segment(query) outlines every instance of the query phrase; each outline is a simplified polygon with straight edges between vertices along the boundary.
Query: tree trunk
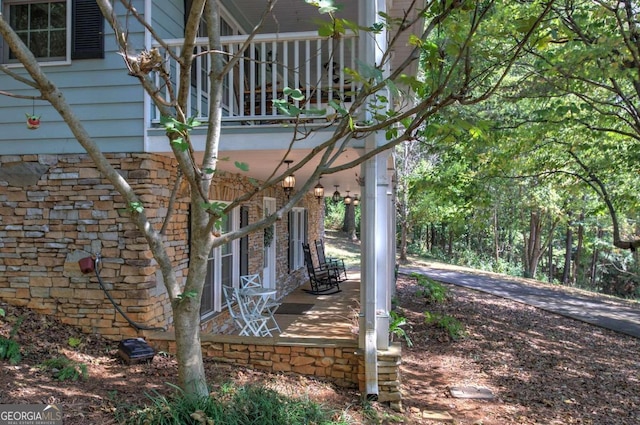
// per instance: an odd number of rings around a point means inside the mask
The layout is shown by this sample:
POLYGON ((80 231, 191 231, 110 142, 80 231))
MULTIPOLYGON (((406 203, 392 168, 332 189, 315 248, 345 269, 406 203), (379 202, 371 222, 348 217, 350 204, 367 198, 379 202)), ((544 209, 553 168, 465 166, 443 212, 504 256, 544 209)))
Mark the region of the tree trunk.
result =
POLYGON ((571 278, 571 286, 576 284, 580 274, 581 264, 581 259, 583 250, 584 236, 584 224, 583 226, 584 218, 584 212, 581 212, 579 219, 577 237, 577 244, 576 251, 573 263, 571 278))
POLYGON ((500 236, 499 232, 498 221, 497 206, 494 206, 493 215, 493 222, 494 244, 494 260, 496 265, 498 265, 500 257, 500 250, 499 246, 500 242, 500 236))
POLYGON ((523 234, 524 244, 524 252, 523 259, 524 273, 525 277, 535 277, 540 260, 546 249, 550 247, 557 222, 556 220, 550 224, 548 236, 546 243, 542 244, 542 234, 543 220, 539 211, 532 211, 530 214, 530 219, 529 234, 523 234))
POLYGON ((570 281, 571 262, 573 241, 572 240, 572 228, 570 224, 567 225, 565 244, 565 258, 563 271, 562 282, 563 285, 568 285, 570 281))
POLYGON ((209 394, 206 382, 206 378, 203 361, 200 337, 200 301, 189 297, 185 297, 174 301, 174 321, 176 344, 176 355, 178 367, 178 377, 180 387, 188 394, 195 394, 201 396, 205 396, 209 394))
POLYGON ((356 232, 355 219, 355 208, 353 204, 354 203, 350 203, 345 205, 345 210, 342 230, 345 232, 350 240, 355 241, 357 240, 356 232))
MULTIPOLYGON (((598 261, 599 255, 599 251, 597 247, 597 243, 593 245, 594 246, 591 264, 590 269, 590 276, 589 280, 590 280, 591 289, 594 289, 596 286, 596 278, 598 261)), ((596 242, 597 242, 602 238, 603 232, 602 228, 598 227, 597 231, 596 242)))
POLYGON ((523 260, 524 270, 524 277, 531 278, 536 275, 538 263, 542 253, 540 248, 541 246, 541 221, 538 213, 533 210, 530 214, 530 218, 529 233, 523 235, 524 239, 524 256, 523 260))
POLYGON ((407 244, 408 224, 406 220, 401 220, 400 233, 400 256, 399 260, 403 262, 407 262, 407 244))
POLYGON ((553 250, 553 246, 552 242, 549 246, 548 251, 548 255, 547 259, 548 263, 548 267, 547 271, 548 273, 547 278, 549 283, 553 283, 554 277, 554 271, 553 250))

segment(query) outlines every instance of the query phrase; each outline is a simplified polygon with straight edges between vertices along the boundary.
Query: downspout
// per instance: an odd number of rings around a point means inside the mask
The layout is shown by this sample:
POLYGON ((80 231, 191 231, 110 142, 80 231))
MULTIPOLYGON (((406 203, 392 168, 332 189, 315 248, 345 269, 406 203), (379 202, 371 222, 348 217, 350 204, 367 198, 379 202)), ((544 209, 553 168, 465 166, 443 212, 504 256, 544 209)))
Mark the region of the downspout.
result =
MULTIPOLYGON (((361 304, 364 308, 360 330, 362 336, 361 347, 364 351, 365 381, 365 394, 368 398, 379 394, 378 382, 377 359, 376 303, 376 245, 375 241, 376 235, 376 176, 377 162, 376 158, 372 158, 363 164, 365 178, 363 206, 364 228, 362 245, 364 249, 361 291, 361 304)), ((367 145, 375 144, 375 137, 368 137, 367 145)))
MULTIPOLYGON (((364 185, 363 216, 363 225, 366 231, 362 232, 363 242, 361 296, 361 305, 364 310, 361 314, 360 329, 360 348, 364 351, 365 383, 366 397, 377 397, 379 390, 377 353, 378 349, 377 314, 377 301, 379 285, 386 280, 386 276, 379 276, 377 272, 384 253, 378 251, 383 249, 376 231, 384 230, 380 228, 378 206, 386 201, 386 196, 381 199, 378 187, 380 166, 378 157, 374 157, 363 164, 364 185)), ((362 63, 373 65, 380 64, 383 52, 386 48, 386 31, 375 34, 365 34, 360 37, 359 45, 362 63)), ((369 27, 379 20, 379 12, 387 12, 386 0, 359 0, 359 23, 364 27, 369 27)), ((368 137, 365 142, 365 150, 370 151, 377 147, 380 135, 375 134, 368 137)), ((387 172, 385 167, 382 172, 387 172)), ((389 71, 384 69, 385 74, 389 71)))

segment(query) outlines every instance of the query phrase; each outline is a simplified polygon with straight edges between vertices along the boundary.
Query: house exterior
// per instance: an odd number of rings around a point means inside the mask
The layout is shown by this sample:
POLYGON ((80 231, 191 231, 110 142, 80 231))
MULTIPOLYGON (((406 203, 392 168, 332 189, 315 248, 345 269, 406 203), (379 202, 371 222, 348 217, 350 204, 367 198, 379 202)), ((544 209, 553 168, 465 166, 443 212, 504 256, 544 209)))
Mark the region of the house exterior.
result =
MULTIPOLYGON (((0 97, 0 300, 49 314, 88 333, 97 333, 115 339, 143 335, 146 329, 171 327, 171 310, 161 277, 145 241, 130 220, 128 207, 112 185, 102 177, 60 116, 45 102, 30 99, 39 93, 11 76, 0 72, 0 88, 13 96, 0 97), (107 291, 138 327, 126 321, 106 297, 95 276, 81 274, 77 261, 98 253, 101 257, 101 273, 107 291), (39 129, 27 128, 26 115, 40 116, 39 129)), ((356 67, 358 62, 374 63, 387 39, 383 32, 375 40, 348 34, 335 44, 320 37, 309 22, 318 17, 317 10, 302 0, 279 0, 272 19, 268 19, 239 64, 224 80, 223 123, 220 151, 229 161, 223 161, 210 199, 226 203, 250 189, 253 179, 265 180, 291 146, 288 158, 296 163, 332 131, 312 110, 324 108, 333 99, 348 103, 348 93, 358 89, 342 72, 347 67, 356 67), (292 144, 291 123, 270 101, 282 95, 282 87, 298 87, 309 100, 309 126, 317 127, 310 136, 292 144), (248 172, 233 167, 236 160, 248 164, 248 172)), ((174 202, 170 189, 178 181, 177 170, 160 117, 137 80, 128 74, 112 33, 91 0, 3 0, 1 13, 30 41, 32 50, 111 162, 139 194, 154 225, 161 226, 171 203, 175 209, 165 231, 175 267, 186 272, 189 260, 188 195, 181 189, 174 202), (34 22, 48 22, 45 38, 34 22)), ((376 362, 378 354, 389 347, 388 316, 394 284, 395 244, 392 153, 382 153, 365 162, 363 166, 326 176, 321 180, 329 197, 334 188, 361 197, 362 232, 360 349, 364 352, 367 394, 377 394, 376 362)), ((213 250, 201 312, 203 332, 229 332, 231 324, 224 312, 221 284, 237 284, 241 274, 261 273, 266 285, 276 288, 280 298, 305 280, 300 243, 323 238, 323 204, 310 192, 268 233, 258 232, 213 250)), ((132 2, 158 35, 166 39, 166 47, 153 42, 150 33, 132 19, 127 42, 132 51, 159 49, 169 74, 177 69, 166 49, 178 49, 190 1, 139 0, 132 2)), ((251 0, 222 0, 221 25, 223 49, 233 54, 256 23, 264 3, 251 0)), ((224 221, 222 232, 249 224, 286 203, 288 195, 279 186, 235 209, 224 221)), ((401 11, 406 1, 356 0, 345 2, 344 16, 366 26, 378 21, 378 12, 401 11)), ((207 55, 197 55, 190 96, 190 114, 206 123, 208 106, 207 55)), ((347 145, 339 161, 350 161, 384 143, 384 134, 375 134, 347 145)), ((0 38, 0 62, 12 73, 24 73, 0 38)), ((205 129, 195 129, 191 135, 197 149, 204 143, 205 129)), ((296 172, 296 180, 305 181, 312 171, 303 169, 296 172)), ((205 39, 196 47, 196 54, 206 50, 205 39)))

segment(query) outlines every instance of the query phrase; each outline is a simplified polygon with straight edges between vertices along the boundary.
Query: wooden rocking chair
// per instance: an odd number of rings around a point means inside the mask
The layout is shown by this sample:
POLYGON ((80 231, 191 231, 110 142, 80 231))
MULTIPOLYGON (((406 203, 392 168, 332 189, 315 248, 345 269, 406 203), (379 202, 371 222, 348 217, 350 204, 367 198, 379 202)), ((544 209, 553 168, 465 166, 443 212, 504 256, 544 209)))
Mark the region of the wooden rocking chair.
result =
POLYGON ((344 260, 342 259, 330 257, 329 258, 325 256, 324 244, 324 240, 315 240, 315 244, 319 267, 329 270, 336 275, 336 277, 340 282, 344 281, 348 279, 344 262, 344 260))
POLYGON ((315 267, 312 258, 309 244, 302 243, 305 262, 310 281, 311 289, 306 291, 312 294, 319 295, 332 294, 342 292, 339 286, 340 280, 338 280, 337 275, 330 270, 319 267, 315 267))

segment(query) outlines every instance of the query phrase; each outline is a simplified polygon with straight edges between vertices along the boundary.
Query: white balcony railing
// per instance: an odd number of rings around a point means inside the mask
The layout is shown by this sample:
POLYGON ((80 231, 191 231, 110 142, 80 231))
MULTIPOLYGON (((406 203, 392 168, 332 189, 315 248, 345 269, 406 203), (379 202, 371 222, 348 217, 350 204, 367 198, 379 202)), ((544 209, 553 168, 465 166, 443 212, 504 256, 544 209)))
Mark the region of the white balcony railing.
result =
MULTIPOLYGON (((303 111, 308 111, 308 116, 321 117, 317 111, 325 109, 328 115, 334 111, 327 106, 333 100, 346 106, 357 89, 344 70, 348 68, 356 69, 357 40, 353 32, 338 39, 329 39, 320 36, 315 32, 299 32, 297 33, 261 34, 254 37, 249 48, 244 53, 244 57, 223 80, 223 121, 249 123, 272 122, 292 117, 273 105, 273 99, 287 99, 303 111), (286 87, 300 90, 305 100, 295 100, 285 94, 286 87)), ((196 57, 192 73, 188 109, 190 115, 206 122, 209 109, 209 83, 210 55, 207 55, 207 38, 198 38, 195 51, 196 57)), ((230 56, 237 53, 248 37, 244 35, 222 37, 222 49, 230 56)), ((169 72, 174 85, 178 78, 179 68, 169 54, 165 53, 165 69, 169 72)), ((179 57, 182 40, 170 40, 166 43, 179 57)), ((158 87, 164 87, 163 94, 168 101, 169 95, 165 86, 158 79, 158 87)), ((151 119, 158 122, 159 112, 156 108, 151 119)))

